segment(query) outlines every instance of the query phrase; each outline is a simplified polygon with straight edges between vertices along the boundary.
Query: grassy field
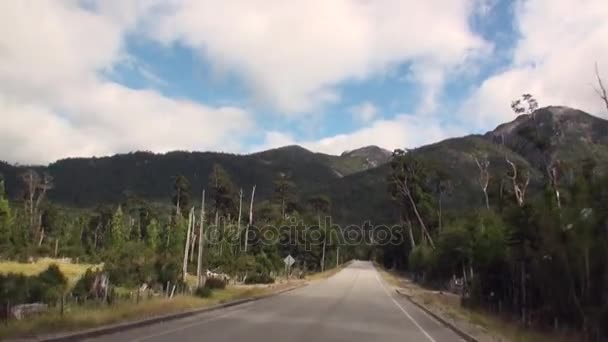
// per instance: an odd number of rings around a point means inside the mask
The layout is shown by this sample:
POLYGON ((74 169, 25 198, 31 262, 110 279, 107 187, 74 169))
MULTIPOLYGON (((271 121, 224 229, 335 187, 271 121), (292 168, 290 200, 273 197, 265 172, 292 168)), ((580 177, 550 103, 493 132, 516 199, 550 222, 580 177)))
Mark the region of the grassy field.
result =
POLYGON ((12 321, 7 325, 0 325, 0 340, 12 337, 30 337, 47 333, 71 331, 85 329, 103 325, 173 313, 219 304, 227 301, 264 295, 286 287, 263 288, 257 287, 229 287, 222 290, 215 290, 210 298, 202 298, 190 296, 177 296, 172 299, 164 298, 155 298, 143 300, 137 304, 131 301, 114 304, 110 306, 86 307, 78 306, 68 307, 62 317, 56 311, 24 321, 12 321))
POLYGON ((560 334, 548 333, 536 331, 524 328, 516 322, 507 320, 494 314, 485 311, 469 309, 461 306, 459 297, 455 295, 443 293, 439 294, 435 291, 425 289, 393 272, 389 272, 378 267, 379 272, 388 283, 405 291, 413 300, 429 309, 440 316, 456 322, 467 323, 477 327, 473 331, 463 329, 473 335, 481 341, 507 341, 530 342, 562 342, 578 340, 572 336, 568 336, 560 334))
MULTIPOLYGON (((219 304, 227 301, 254 297, 269 294, 290 287, 304 284, 308 281, 318 281, 329 277, 340 271, 343 266, 320 273, 310 274, 303 279, 284 281, 269 285, 244 285, 230 286, 222 290, 214 290, 211 297, 205 298, 183 295, 177 296, 172 299, 162 298, 142 299, 137 305, 132 301, 125 301, 108 306, 104 305, 68 306, 61 317, 56 310, 40 316, 32 318, 26 321, 12 321, 7 325, 0 325, 0 340, 12 337, 29 337, 48 333, 80 330, 114 323, 172 313, 219 304)), ((44 271, 51 263, 56 263, 72 283, 85 272, 87 268, 97 266, 95 265, 63 263, 53 259, 41 259, 34 263, 0 262, 0 273, 21 273, 29 275, 34 275, 44 271)), ((189 275, 187 282, 196 283, 195 277, 189 275)))
POLYGON ((68 279, 70 283, 74 283, 77 279, 85 273, 88 268, 98 267, 101 265, 68 263, 60 259, 42 258, 32 263, 22 263, 11 261, 0 261, 0 274, 14 273, 23 274, 29 276, 36 275, 47 269, 52 264, 57 264, 61 271, 68 279))

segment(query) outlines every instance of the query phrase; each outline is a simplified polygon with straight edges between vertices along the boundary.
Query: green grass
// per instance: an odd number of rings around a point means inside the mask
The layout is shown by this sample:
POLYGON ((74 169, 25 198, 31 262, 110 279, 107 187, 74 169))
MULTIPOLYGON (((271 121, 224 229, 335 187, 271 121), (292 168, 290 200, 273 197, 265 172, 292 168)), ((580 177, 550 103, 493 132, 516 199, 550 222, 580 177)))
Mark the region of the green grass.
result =
POLYGON ((100 267, 102 265, 68 263, 60 259, 46 258, 42 258, 32 263, 23 263, 11 261, 0 261, 0 274, 6 274, 10 273, 23 274, 27 276, 33 276, 38 274, 47 269, 52 264, 56 264, 67 278, 70 283, 74 283, 85 273, 88 268, 100 267))
POLYGON ((129 301, 114 304, 110 306, 102 305, 75 306, 67 307, 63 317, 55 310, 46 314, 26 320, 18 321, 12 321, 7 325, 0 325, 0 340, 12 337, 29 337, 49 333, 79 330, 136 319, 140 319, 205 307, 233 300, 258 296, 271 293, 277 289, 263 288, 229 287, 222 290, 214 290, 210 298, 200 298, 192 296, 177 296, 172 299, 162 298, 143 299, 139 304, 129 301))

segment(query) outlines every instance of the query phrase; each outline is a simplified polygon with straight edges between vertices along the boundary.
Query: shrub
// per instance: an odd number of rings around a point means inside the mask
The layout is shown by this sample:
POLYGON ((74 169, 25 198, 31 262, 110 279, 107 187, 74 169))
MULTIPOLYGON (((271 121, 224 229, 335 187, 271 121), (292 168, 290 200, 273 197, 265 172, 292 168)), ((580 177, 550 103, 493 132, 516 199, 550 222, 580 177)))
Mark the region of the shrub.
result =
POLYGON ((224 279, 216 278, 208 278, 205 283, 205 288, 212 289, 224 289, 226 286, 226 281, 222 280, 224 279))
POLYGON ((247 276, 245 280, 245 284, 271 284, 275 282, 275 279, 268 274, 266 273, 252 273, 247 276))
POLYGON ((212 291, 210 288, 206 287, 200 287, 196 289, 195 294, 197 296, 203 298, 207 298, 211 297, 212 293, 212 291))
POLYGON ((79 278, 74 287, 71 293, 81 301, 90 297, 91 289, 97 276, 101 272, 93 271, 90 267, 81 278, 79 278))
POLYGON ((51 264, 47 269, 38 275, 32 285, 31 294, 31 300, 44 302, 52 305, 58 302, 67 289, 68 280, 56 264, 51 264))

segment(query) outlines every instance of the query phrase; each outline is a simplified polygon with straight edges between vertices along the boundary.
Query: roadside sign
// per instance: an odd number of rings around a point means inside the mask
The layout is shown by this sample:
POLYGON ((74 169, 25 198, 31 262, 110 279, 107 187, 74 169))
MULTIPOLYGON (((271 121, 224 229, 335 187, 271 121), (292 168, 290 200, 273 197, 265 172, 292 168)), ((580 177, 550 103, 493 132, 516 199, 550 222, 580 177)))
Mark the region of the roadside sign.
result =
POLYGON ((291 267, 295 262, 295 259, 290 255, 288 255, 288 256, 284 258, 284 262, 287 267, 291 267))

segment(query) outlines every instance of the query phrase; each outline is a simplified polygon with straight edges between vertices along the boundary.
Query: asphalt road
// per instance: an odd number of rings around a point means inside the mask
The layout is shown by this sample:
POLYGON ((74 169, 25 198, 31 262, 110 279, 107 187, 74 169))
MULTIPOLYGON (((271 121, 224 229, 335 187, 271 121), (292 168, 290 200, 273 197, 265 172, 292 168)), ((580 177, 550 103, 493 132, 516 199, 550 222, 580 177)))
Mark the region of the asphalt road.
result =
POLYGON ((90 341, 224 341, 229 342, 244 341, 248 342, 291 341, 311 342, 332 341, 358 342, 368 341, 381 342, 400 341, 442 342, 451 341, 462 341, 462 339, 450 330, 392 291, 370 262, 355 261, 348 267, 328 279, 273 297, 221 310, 201 314, 183 319, 166 322, 97 338, 90 341))

